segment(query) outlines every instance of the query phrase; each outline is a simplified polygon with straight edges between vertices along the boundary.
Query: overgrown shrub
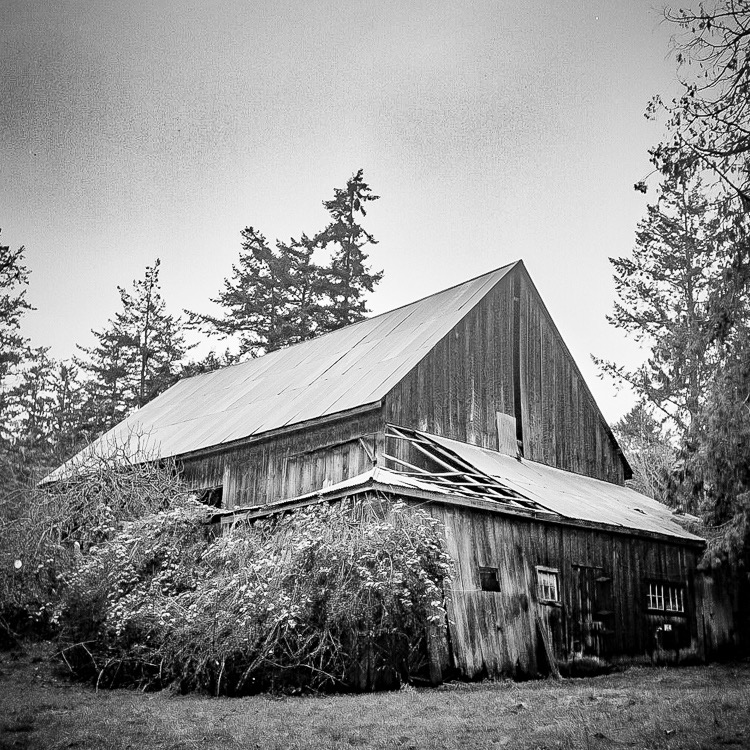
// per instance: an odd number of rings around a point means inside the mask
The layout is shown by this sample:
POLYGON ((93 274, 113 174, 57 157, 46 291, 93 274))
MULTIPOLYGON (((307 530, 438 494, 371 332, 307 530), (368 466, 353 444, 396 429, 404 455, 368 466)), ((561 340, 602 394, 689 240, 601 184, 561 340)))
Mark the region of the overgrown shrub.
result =
POLYGON ((7 643, 34 632, 50 635, 50 615, 65 588, 71 572, 89 549, 110 539, 121 529, 124 523, 169 506, 183 491, 175 466, 172 462, 132 464, 122 451, 113 450, 104 455, 89 456, 85 463, 78 465, 65 480, 28 489, 23 500, 14 506, 14 513, 0 513, 0 643, 7 643))
POLYGON ((451 571, 438 523, 425 512, 372 499, 315 505, 278 519, 238 525, 206 546, 206 508, 190 500, 130 524, 128 528, 90 554, 72 579, 59 614, 65 659, 76 674, 107 686, 133 685, 234 695, 267 690, 340 689, 394 686, 423 674, 427 664, 427 633, 445 629, 443 582, 451 571))

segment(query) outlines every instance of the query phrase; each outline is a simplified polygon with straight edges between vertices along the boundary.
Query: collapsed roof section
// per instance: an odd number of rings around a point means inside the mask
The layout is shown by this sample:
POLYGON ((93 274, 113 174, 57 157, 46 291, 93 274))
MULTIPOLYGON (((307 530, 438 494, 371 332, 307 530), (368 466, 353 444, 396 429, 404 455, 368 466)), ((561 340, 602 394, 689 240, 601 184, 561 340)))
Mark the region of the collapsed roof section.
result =
POLYGON ((667 538, 703 545, 704 539, 687 531, 678 521, 678 516, 668 507, 629 488, 419 431, 388 424, 386 439, 385 465, 317 491, 265 505, 219 511, 214 518, 224 523, 267 516, 324 501, 332 501, 371 491, 412 498, 427 503, 434 502, 497 512, 555 523, 578 525, 667 538), (412 462, 391 454, 404 452, 404 445, 418 457, 412 462))
POLYGON ((399 474, 417 479, 421 482, 449 491, 454 494, 491 500, 512 506, 534 510, 546 510, 543 506, 520 493, 504 483, 500 477, 490 475, 470 463, 454 451, 446 448, 426 433, 422 433, 393 425, 387 425, 385 435, 385 451, 383 455, 386 467, 399 474), (414 464, 395 455, 405 443, 417 456, 414 464))
MULTIPOLYGON (((618 485, 555 468, 547 465, 422 432, 389 426, 389 434, 396 434, 425 456, 427 464, 438 462, 455 467, 466 467, 465 476, 486 477, 501 484, 511 502, 536 510, 545 510, 564 518, 696 540, 701 538, 688 532, 677 522, 678 516, 668 507, 625 486, 618 485)), ((453 492, 463 492, 468 487, 460 472, 435 479, 445 485, 457 481, 453 492)), ((404 469, 398 461, 391 463, 391 469, 400 473, 404 469)), ((478 486, 469 490, 476 493, 481 490, 478 486)), ((425 481, 427 475, 419 475, 420 480, 425 481)), ((485 499, 497 499, 485 493, 485 499)), ((425 465, 413 467, 419 470, 425 465)))

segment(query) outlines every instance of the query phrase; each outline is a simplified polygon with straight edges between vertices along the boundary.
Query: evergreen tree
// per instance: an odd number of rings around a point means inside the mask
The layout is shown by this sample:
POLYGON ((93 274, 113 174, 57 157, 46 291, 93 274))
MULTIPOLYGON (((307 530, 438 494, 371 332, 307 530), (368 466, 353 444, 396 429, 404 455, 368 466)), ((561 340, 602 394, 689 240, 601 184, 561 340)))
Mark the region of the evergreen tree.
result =
POLYGON ((359 169, 348 181, 344 189, 334 189, 334 199, 322 203, 331 216, 331 223, 315 238, 319 246, 332 250, 331 262, 323 272, 326 283, 325 293, 327 298, 325 313, 325 329, 334 330, 362 319, 368 311, 366 307, 365 293, 373 291, 375 285, 381 280, 383 272, 372 273, 367 265, 368 256, 365 247, 378 243, 371 234, 364 229, 360 222, 359 215, 366 216, 366 204, 380 197, 372 194, 370 187, 363 179, 363 170, 359 169))
POLYGON ((633 337, 649 353, 646 361, 637 369, 629 370, 620 365, 593 358, 603 371, 633 388, 639 397, 660 411, 663 419, 671 420, 681 434, 686 434, 703 400, 707 382, 715 365, 715 354, 707 342, 708 303, 711 291, 721 273, 726 241, 718 215, 707 199, 698 176, 692 173, 685 176, 665 174, 656 202, 647 207, 647 215, 638 225, 632 257, 611 258, 618 298, 608 322, 633 337))
POLYGON ((89 440, 84 428, 83 420, 85 413, 84 403, 85 393, 83 385, 79 379, 77 368, 72 362, 56 362, 49 377, 51 399, 49 420, 52 466, 58 466, 76 453, 89 440))
POLYGON ((55 364, 48 354, 49 348, 39 347, 31 351, 31 355, 20 373, 17 388, 20 412, 17 422, 17 446, 20 450, 26 465, 32 467, 44 464, 51 451, 51 409, 52 405, 51 384, 55 364))
POLYGON ((118 287, 122 307, 101 331, 92 331, 98 343, 93 348, 78 347, 88 357, 75 362, 87 375, 85 406, 86 427, 91 434, 98 434, 114 426, 133 410, 142 406, 175 382, 179 377, 181 363, 189 347, 185 343, 181 328, 183 322, 166 312, 166 305, 161 295, 159 283, 160 262, 158 258, 153 266, 147 267, 143 279, 135 280, 131 291, 118 287))
POLYGON ((189 377, 214 371, 238 363, 240 359, 239 355, 233 353, 227 348, 223 354, 217 354, 214 350, 201 359, 188 361, 183 367, 180 374, 180 378, 189 377))
POLYGON ((675 459, 663 495, 670 505, 701 515, 710 541, 712 559, 750 565, 750 412, 750 294, 743 257, 750 257, 750 216, 734 201, 722 200, 713 189, 706 189, 694 170, 665 172, 658 202, 648 207, 647 217, 639 224, 633 257, 613 259, 618 299, 610 322, 638 340, 647 351, 646 361, 632 372, 614 363, 598 361, 603 369, 629 385, 674 428, 675 459))
POLYGON ((225 279, 224 287, 213 301, 225 308, 221 317, 188 312, 190 325, 223 337, 237 336, 241 355, 257 356, 312 337, 318 330, 317 316, 320 305, 320 273, 312 258, 314 246, 304 234, 299 242, 293 239, 288 243, 277 242, 275 250, 271 248, 265 236, 252 227, 246 227, 242 232, 242 247, 238 265, 233 266, 231 279, 225 279))
POLYGON ((313 238, 305 234, 288 242, 277 241, 272 248, 265 236, 253 227, 246 227, 242 232, 242 247, 237 265, 233 265, 231 277, 224 280, 223 288, 212 301, 223 308, 220 316, 188 312, 190 326, 223 338, 236 338, 239 343, 239 356, 258 356, 311 338, 361 319, 366 311, 364 296, 382 278, 382 273, 372 274, 366 266, 367 256, 364 248, 376 240, 359 224, 359 217, 366 215, 365 204, 376 199, 365 182, 361 169, 347 183, 346 188, 334 190, 334 200, 323 202, 331 217, 330 224, 313 238), (330 263, 322 267, 314 256, 330 253, 330 263))
POLYGON ((117 318, 109 321, 108 327, 100 331, 92 331, 97 342, 95 346, 87 348, 79 345, 79 350, 85 354, 86 358, 75 358, 75 364, 85 375, 83 413, 82 426, 92 439, 123 420, 133 405, 133 401, 129 380, 129 373, 133 370, 136 354, 131 345, 133 340, 120 328, 117 318))
POLYGON ((166 312, 166 305, 161 295, 159 281, 160 260, 156 259, 154 265, 146 268, 144 279, 134 280, 132 293, 118 286, 123 309, 116 314, 117 328, 125 333, 127 345, 133 355, 130 359, 131 367, 128 376, 133 407, 139 408, 172 385, 179 378, 180 364, 188 348, 182 334, 182 321, 166 312))
POLYGON ((26 468, 18 448, 19 422, 21 411, 19 382, 21 370, 29 355, 29 341, 21 332, 21 322, 25 313, 33 309, 26 299, 26 289, 28 285, 28 271, 24 264, 24 247, 13 250, 8 246, 0 245, 0 480, 2 487, 0 494, 0 509, 4 515, 10 514, 19 507, 26 478, 26 468))
POLYGON ((672 473, 675 467, 675 449, 669 433, 665 432, 659 421, 655 419, 647 405, 641 401, 634 406, 612 429, 633 471, 633 476, 628 485, 639 492, 662 502, 670 504, 669 492, 672 473))
MULTIPOLYGON (((703 358, 697 398, 691 399, 689 424, 680 433, 680 458, 683 469, 683 486, 691 490, 705 522, 713 559, 750 566, 749 500, 750 432, 748 408, 750 393, 748 327, 750 320, 750 126, 750 4, 747 0, 721 0, 665 13, 668 20, 678 27, 673 41, 684 94, 666 105, 657 96, 649 107, 649 116, 665 109, 669 117, 666 138, 650 151, 657 173, 685 181, 699 168, 707 185, 703 225, 717 228, 718 265, 704 271, 707 281, 707 300, 698 313, 703 325, 689 337, 692 359, 703 358)), ((665 354, 678 362, 682 354, 679 337, 665 354)), ((644 181, 635 188, 647 192, 644 181)))
POLYGON ((724 203, 722 209, 728 242, 733 250, 712 292, 708 307, 709 344, 717 351, 716 362, 703 404, 691 431, 685 453, 687 472, 700 503, 701 514, 708 526, 711 551, 719 560, 750 569, 750 286, 744 273, 743 255, 750 255, 750 215, 734 208, 736 204, 724 203))
POLYGON ((17 370, 28 354, 28 340, 22 335, 20 327, 22 318, 27 311, 33 309, 26 299, 26 288, 28 284, 28 271, 24 265, 24 246, 12 251, 9 246, 0 245, 0 448, 6 449, 13 437, 11 428, 18 413, 16 378, 17 370))

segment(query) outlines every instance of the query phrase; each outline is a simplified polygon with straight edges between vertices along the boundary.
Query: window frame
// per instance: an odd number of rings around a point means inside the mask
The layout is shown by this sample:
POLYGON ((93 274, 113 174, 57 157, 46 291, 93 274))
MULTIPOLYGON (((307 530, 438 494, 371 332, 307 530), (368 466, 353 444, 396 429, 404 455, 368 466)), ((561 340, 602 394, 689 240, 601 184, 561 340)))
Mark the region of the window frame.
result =
POLYGON ((540 603, 556 605, 561 605, 561 598, 560 573, 559 569, 545 566, 536 566, 537 586, 537 596, 540 603), (547 593, 554 593, 554 597, 544 595, 547 593))
POLYGON ((646 612, 650 614, 657 614, 683 617, 687 616, 686 595, 687 588, 685 583, 678 581, 674 581, 655 579, 646 579, 645 584, 645 597, 646 612))

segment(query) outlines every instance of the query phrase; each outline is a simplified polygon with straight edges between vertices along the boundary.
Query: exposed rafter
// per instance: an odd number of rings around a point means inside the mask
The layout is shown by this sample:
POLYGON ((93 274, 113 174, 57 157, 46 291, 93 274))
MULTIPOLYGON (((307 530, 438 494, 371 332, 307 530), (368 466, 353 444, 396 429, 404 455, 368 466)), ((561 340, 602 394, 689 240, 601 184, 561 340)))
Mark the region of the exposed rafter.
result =
POLYGON ((429 482, 458 495, 488 499, 515 507, 545 511, 542 506, 505 485, 497 478, 483 472, 453 452, 423 434, 407 428, 389 424, 386 428, 384 458, 387 468, 393 472, 414 477, 424 482, 429 482))

